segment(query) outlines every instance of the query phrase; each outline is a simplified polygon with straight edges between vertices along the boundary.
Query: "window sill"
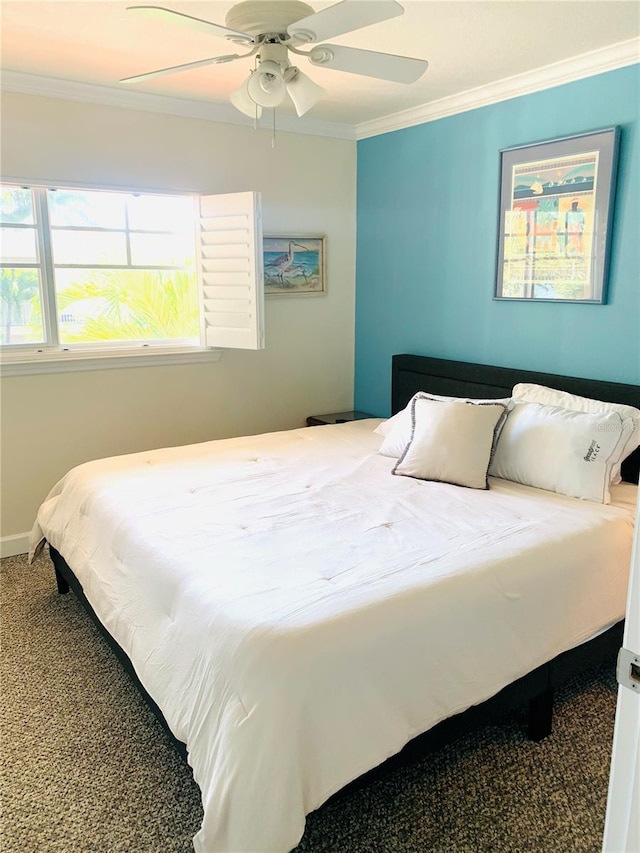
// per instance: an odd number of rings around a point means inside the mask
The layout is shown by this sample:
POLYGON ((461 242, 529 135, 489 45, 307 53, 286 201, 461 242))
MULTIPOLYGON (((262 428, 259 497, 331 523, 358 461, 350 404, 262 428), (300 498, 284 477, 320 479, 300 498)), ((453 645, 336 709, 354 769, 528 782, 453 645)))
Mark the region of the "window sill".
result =
POLYGON ((90 352, 81 350, 34 353, 18 353, 2 356, 0 370, 3 377, 64 372, 73 372, 122 368, 172 365, 219 361, 223 350, 203 347, 140 347, 130 349, 124 348, 111 351, 90 352))

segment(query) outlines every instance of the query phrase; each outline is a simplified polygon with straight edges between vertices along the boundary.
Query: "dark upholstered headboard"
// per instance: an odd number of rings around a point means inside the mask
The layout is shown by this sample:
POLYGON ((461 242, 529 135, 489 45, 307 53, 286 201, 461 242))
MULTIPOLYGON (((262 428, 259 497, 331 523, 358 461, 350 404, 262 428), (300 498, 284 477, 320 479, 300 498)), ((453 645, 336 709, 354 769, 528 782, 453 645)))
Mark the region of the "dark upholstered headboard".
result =
MULTIPOLYGON (((477 398, 490 398, 509 397, 515 384, 523 382, 543 385, 582 396, 609 402, 621 403, 640 408, 640 386, 597 380, 593 380, 522 370, 440 359, 423 356, 400 354, 392 357, 392 415, 402 409, 417 391, 423 391, 450 396, 477 398)), ((640 447, 622 465, 622 477, 627 481, 637 483, 640 469, 640 447)))

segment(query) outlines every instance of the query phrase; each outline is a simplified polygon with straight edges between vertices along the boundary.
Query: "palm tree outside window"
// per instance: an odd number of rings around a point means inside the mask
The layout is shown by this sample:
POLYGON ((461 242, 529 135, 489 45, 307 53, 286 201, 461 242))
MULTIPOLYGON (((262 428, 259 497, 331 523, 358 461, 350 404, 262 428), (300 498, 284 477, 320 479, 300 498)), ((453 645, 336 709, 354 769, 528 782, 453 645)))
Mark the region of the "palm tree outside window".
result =
POLYGON ((0 343, 5 350, 36 346, 62 348, 146 345, 155 343, 196 344, 199 340, 199 306, 196 270, 195 229, 196 215, 193 197, 3 185, 1 189, 0 224, 2 231, 0 309, 0 343))

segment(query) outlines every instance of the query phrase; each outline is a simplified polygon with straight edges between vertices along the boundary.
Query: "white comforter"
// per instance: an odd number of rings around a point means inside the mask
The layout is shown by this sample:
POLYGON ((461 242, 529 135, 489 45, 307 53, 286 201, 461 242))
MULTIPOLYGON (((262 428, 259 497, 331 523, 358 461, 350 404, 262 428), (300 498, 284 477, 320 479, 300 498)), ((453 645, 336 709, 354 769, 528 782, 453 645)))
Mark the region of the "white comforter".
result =
POLYGON ((493 479, 488 492, 391 476, 392 460, 375 453, 382 439, 371 431, 379 421, 363 421, 141 453, 97 461, 74 468, 53 490, 41 508, 32 535, 33 550, 44 537, 65 557, 102 622, 129 655, 143 684, 161 708, 175 736, 185 742, 204 805, 204 822, 193 843, 197 851, 288 851, 303 835, 305 816, 339 788, 396 752, 411 738, 450 715, 488 698, 508 683, 623 617, 636 487, 616 486, 613 505, 601 506, 493 479))

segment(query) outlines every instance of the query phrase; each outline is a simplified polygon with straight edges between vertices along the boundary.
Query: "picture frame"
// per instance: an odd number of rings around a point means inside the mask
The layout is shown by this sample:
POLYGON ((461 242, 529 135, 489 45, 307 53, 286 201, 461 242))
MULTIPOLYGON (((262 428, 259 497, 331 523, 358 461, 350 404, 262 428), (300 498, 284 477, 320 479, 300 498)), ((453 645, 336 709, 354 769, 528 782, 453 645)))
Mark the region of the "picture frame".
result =
POLYGON ((319 295, 326 294, 326 237, 322 235, 289 234, 282 236, 271 235, 263 237, 264 283, 264 291, 267 296, 319 295))
POLYGON ((543 301, 602 304, 606 301, 607 283, 619 141, 619 127, 612 128, 501 150, 498 245, 494 299, 542 302, 543 301))

